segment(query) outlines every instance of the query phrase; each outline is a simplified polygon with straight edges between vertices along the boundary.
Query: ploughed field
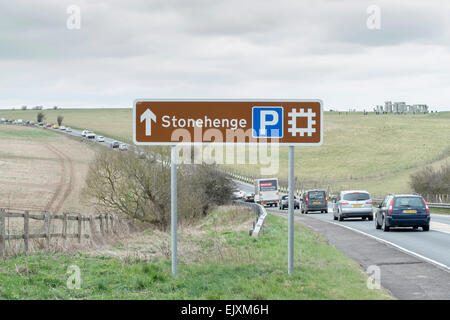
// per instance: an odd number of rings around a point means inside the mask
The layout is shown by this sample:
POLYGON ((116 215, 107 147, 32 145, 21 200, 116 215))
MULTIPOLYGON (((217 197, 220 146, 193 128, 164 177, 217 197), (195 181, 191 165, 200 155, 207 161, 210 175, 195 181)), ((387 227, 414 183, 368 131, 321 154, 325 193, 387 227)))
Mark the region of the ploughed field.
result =
POLYGON ((44 129, 30 128, 22 126, 0 124, 0 195, 0 208, 25 209, 32 211, 47 211, 55 214, 65 212, 88 212, 89 206, 83 204, 83 190, 89 162, 96 153, 86 145, 44 129))

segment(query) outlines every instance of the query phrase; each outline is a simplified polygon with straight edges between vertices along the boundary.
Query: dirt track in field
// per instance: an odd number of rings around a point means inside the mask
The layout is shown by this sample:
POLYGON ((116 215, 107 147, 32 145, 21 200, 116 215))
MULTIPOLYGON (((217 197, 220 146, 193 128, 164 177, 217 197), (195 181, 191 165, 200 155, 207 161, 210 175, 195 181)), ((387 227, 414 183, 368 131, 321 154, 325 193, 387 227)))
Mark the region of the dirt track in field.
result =
POLYGON ((68 157, 56 147, 49 144, 45 144, 46 148, 55 154, 58 160, 58 162, 61 171, 59 183, 56 186, 54 194, 43 210, 50 212, 54 212, 59 213, 65 201, 69 196, 72 191, 73 187, 74 180, 75 180, 73 167, 72 160, 68 157))
POLYGON ((85 200, 83 193, 84 183, 88 168, 89 161, 94 157, 95 153, 91 148, 80 142, 60 135, 48 135, 44 137, 28 138, 24 139, 21 135, 25 130, 39 130, 25 132, 29 134, 44 129, 10 126, 0 126, 0 208, 27 209, 31 211, 47 211, 51 213, 76 212, 89 214, 90 205, 85 200), (8 134, 1 135, 3 130, 8 130, 8 134))

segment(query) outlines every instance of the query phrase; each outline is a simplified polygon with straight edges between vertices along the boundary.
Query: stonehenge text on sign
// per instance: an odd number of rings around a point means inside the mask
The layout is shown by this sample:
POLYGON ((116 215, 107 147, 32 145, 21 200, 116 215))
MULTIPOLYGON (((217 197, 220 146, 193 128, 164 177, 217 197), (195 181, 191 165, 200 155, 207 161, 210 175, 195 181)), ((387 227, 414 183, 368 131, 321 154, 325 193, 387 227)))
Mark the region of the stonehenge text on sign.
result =
POLYGON ((217 143, 226 144, 253 144, 273 142, 282 145, 301 145, 306 146, 321 145, 323 140, 323 116, 322 101, 317 100, 178 100, 135 100, 133 115, 133 136, 135 145, 152 145, 197 144, 217 143))

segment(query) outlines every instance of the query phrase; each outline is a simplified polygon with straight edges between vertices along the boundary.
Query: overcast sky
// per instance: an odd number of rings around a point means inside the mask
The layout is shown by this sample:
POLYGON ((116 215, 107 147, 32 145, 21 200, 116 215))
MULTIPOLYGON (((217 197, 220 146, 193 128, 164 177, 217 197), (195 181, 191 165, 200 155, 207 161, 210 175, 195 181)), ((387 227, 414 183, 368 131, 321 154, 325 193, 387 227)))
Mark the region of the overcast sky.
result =
POLYGON ((450 111, 450 0, 391 0, 385 1, 367 0, 279 0, 275 1, 253 0, 88 0, 84 1, 72 0, 0 1, 0 107, 15 107, 36 105, 70 107, 130 107, 136 98, 244 98, 323 99, 326 109, 370 108, 387 100, 405 101, 409 104, 426 103, 433 109, 450 111), (81 15, 81 29, 67 29, 69 5, 79 6, 81 15), (381 8, 381 29, 369 29, 366 22, 374 14, 366 11, 371 4, 381 8))

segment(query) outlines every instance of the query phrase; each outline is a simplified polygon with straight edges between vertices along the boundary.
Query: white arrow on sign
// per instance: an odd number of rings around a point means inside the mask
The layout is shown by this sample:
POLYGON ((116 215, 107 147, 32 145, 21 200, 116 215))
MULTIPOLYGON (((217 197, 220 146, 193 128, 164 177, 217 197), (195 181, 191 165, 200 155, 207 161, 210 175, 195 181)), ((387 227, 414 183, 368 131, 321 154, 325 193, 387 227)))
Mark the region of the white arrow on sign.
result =
POLYGON ((151 122, 154 121, 156 122, 156 115, 149 109, 148 109, 141 115, 140 119, 140 123, 141 122, 145 121, 145 135, 147 136, 151 136, 151 122))

